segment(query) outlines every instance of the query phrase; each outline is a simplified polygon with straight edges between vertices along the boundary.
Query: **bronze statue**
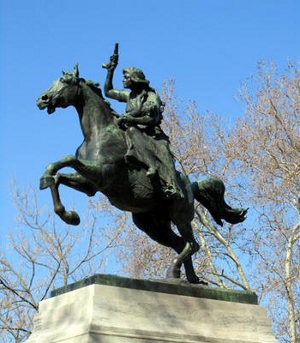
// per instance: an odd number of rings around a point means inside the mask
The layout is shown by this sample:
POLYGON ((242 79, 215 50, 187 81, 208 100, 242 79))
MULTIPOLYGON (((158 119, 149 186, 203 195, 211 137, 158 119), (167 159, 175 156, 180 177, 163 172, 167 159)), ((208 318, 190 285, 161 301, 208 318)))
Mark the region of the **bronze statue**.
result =
MULTIPOLYGON (((134 224, 159 243, 174 249, 179 255, 172 261, 167 277, 180 278, 180 267, 184 264, 188 281, 192 283, 201 283, 194 270, 191 257, 200 248, 194 238, 191 224, 194 214, 194 198, 200 201, 210 212, 218 224, 222 225, 222 219, 232 223, 244 221, 247 210, 241 209, 233 209, 226 204, 223 197, 225 189, 221 180, 209 178, 190 184, 182 173, 174 171, 169 179, 163 168, 173 170, 174 164, 167 137, 160 128, 160 122, 162 118, 162 104, 158 95, 149 85, 141 72, 136 69, 125 69, 123 74, 130 72, 125 76, 124 85, 131 91, 115 91, 112 86, 112 77, 114 66, 107 64, 108 74, 105 86, 105 92, 108 96, 127 102, 126 114, 119 116, 104 98, 98 84, 79 77, 77 64, 72 73, 66 73, 52 84, 37 100, 37 104, 40 109, 47 109, 49 114, 53 113, 57 107, 65 108, 73 104, 78 112, 84 140, 74 155, 69 155, 56 162, 49 164, 40 181, 40 189, 50 187, 54 205, 54 210, 67 224, 78 225, 81 220, 75 211, 66 211, 59 197, 59 185, 63 184, 91 196, 100 191, 107 196, 111 204, 122 210, 131 212, 134 224), (77 172, 66 174, 57 172, 64 167, 72 167, 77 172), (180 235, 175 234, 171 228, 171 221, 177 226, 180 235), (143 86, 136 86, 135 75, 143 86), (166 161, 161 161, 161 156, 167 156, 166 161), (175 187, 175 195, 173 188, 168 194, 168 188, 175 187), (142 151, 144 145, 147 151, 142 151), (142 146, 136 146, 137 142, 142 146)), ((114 62, 112 57, 110 63, 114 62)))

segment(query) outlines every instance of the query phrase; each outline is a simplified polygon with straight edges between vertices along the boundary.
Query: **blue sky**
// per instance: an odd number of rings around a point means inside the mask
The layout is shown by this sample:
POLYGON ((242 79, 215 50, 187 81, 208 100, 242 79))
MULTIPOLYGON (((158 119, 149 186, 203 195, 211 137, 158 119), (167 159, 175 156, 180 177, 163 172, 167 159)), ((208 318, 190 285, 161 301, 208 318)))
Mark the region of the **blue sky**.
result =
MULTIPOLYGON (((142 68, 154 88, 161 89, 164 79, 175 77, 177 96, 187 101, 191 99, 196 100, 200 112, 209 110, 229 119, 242 115, 242 106, 234 101, 234 96, 239 86, 255 69, 258 61, 269 57, 281 67, 286 66, 287 58, 298 61, 300 45, 300 2, 295 0, 213 1, 191 0, 142 1, 58 0, 47 1, 41 0, 18 1, 12 0, 0 0, 0 84, 1 194, 0 201, 1 215, 0 224, 3 231, 14 226, 13 217, 16 211, 10 201, 8 184, 14 173, 22 188, 31 183, 38 186, 40 177, 48 163, 60 159, 63 155, 73 154, 82 141, 77 115, 74 108, 59 109, 51 116, 37 108, 36 99, 53 81, 60 77, 62 70, 71 71, 78 61, 81 76, 104 84, 106 73, 101 64, 109 61, 115 42, 119 42, 120 59, 114 82, 116 88, 122 87, 122 68, 131 65, 142 68)), ((86 202, 86 197, 71 191, 65 194, 73 202, 86 202)), ((50 202, 50 192, 44 191, 39 193, 41 202, 50 202)), ((113 106, 121 113, 123 107, 112 102, 113 106)))

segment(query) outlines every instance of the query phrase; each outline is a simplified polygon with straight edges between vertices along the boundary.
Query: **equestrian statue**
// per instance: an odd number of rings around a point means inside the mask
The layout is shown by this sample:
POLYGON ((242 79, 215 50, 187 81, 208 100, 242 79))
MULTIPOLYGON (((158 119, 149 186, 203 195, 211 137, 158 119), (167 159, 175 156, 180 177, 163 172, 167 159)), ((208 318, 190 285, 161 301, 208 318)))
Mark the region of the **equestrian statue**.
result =
POLYGON ((224 200, 225 185, 219 178, 205 178, 191 184, 183 174, 175 169, 175 161, 168 137, 161 128, 164 106, 158 93, 151 87, 143 72, 135 67, 124 68, 123 90, 113 89, 113 75, 118 62, 118 44, 116 44, 114 53, 108 63, 102 66, 108 70, 104 88, 105 96, 126 103, 126 112, 120 115, 111 108, 110 104, 103 96, 98 84, 79 77, 78 65, 75 65, 73 72, 63 72, 63 76, 56 80, 37 100, 38 107, 52 114, 56 108, 74 106, 78 114, 84 139, 74 155, 69 155, 56 162, 49 164, 40 180, 40 189, 50 188, 53 200, 55 213, 65 222, 72 225, 78 225, 81 221, 76 211, 66 211, 61 201, 59 193, 59 185, 62 184, 84 193, 91 197, 98 191, 106 195, 112 205, 121 210, 131 212, 133 223, 155 241, 174 250, 177 254, 171 263, 167 273, 168 278, 180 278, 182 264, 184 265, 188 282, 193 283, 204 283, 195 273, 191 256, 199 250, 199 246, 194 237, 191 222, 194 216, 194 198, 206 207, 216 222, 222 226, 222 219, 233 224, 244 221, 247 211, 241 208, 233 209, 224 200), (74 168, 74 173, 58 173, 64 167, 74 168), (172 230, 171 222, 177 227, 179 235, 172 230))

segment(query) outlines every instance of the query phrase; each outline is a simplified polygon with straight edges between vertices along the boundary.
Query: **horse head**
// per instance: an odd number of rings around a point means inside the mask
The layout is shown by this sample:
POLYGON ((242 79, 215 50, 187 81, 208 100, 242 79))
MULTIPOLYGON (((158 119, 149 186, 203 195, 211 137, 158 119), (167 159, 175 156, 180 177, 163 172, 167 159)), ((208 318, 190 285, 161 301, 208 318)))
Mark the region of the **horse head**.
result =
POLYGON ((81 93, 79 84, 82 79, 79 78, 78 63, 74 66, 73 73, 63 71, 63 76, 57 80, 53 82, 51 86, 37 99, 37 104, 40 109, 47 109, 48 114, 52 114, 57 107, 65 108, 71 105, 75 105, 81 93))

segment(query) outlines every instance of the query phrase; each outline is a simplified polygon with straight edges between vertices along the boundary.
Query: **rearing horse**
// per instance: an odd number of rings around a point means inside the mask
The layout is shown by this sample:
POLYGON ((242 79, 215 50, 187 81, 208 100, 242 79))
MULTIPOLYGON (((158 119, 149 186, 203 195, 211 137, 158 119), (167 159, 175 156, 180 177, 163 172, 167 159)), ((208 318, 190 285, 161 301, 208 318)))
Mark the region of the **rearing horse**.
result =
POLYGON ((194 216, 194 197, 208 209, 217 223, 222 225, 221 219, 234 223, 244 221, 247 210, 239 209, 233 209, 226 204, 223 197, 225 188, 221 180, 210 178, 190 184, 182 173, 178 173, 178 181, 184 195, 183 199, 166 199, 153 180, 146 176, 147 167, 142 165, 135 167, 127 165, 124 158, 127 150, 125 134, 119 127, 116 119, 117 115, 111 108, 109 103, 103 98, 101 90, 92 82, 79 77, 78 66, 76 64, 72 73, 63 73, 62 77, 55 81, 37 100, 37 104, 40 109, 47 109, 49 114, 53 113, 57 107, 65 108, 71 105, 75 107, 78 113, 84 140, 74 155, 69 155, 54 163, 49 164, 40 181, 40 189, 50 187, 54 205, 54 210, 67 224, 78 225, 81 220, 75 211, 66 211, 60 199, 58 188, 61 183, 91 196, 100 191, 107 196, 111 204, 122 210, 131 212, 133 221, 138 228, 142 230, 160 244, 173 248, 179 254, 172 262, 168 272, 168 277, 180 278, 180 267, 184 264, 188 281, 192 283, 201 283, 194 270, 191 257, 200 248, 194 238, 191 223, 194 216), (72 167, 76 173, 64 174, 56 172, 65 167, 72 167), (175 234, 171 228, 171 221, 177 226, 180 235, 175 234))

